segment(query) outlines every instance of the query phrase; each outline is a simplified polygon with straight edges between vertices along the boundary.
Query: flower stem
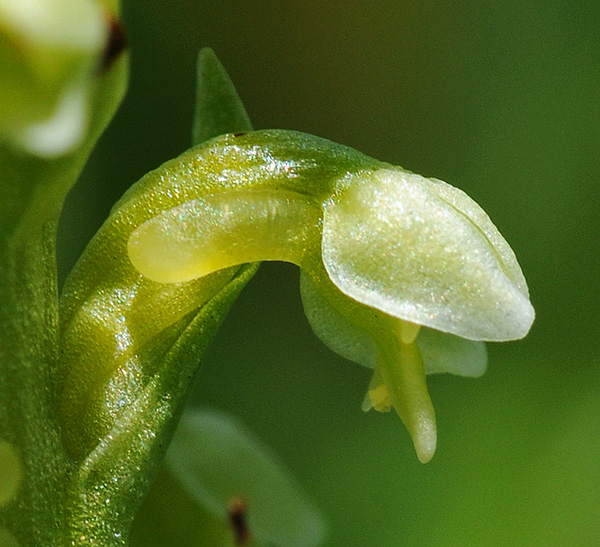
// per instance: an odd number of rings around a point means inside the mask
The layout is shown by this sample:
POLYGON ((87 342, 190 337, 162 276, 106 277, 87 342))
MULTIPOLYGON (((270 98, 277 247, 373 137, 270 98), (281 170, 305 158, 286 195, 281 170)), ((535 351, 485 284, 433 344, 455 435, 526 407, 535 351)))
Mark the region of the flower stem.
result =
MULTIPOLYGON (((0 234, 0 323, 2 330, 0 337, 0 439, 10 444, 20 461, 23 476, 15 490, 0 508, 0 527, 4 527, 23 545, 58 545, 63 523, 62 504, 59 485, 68 468, 60 437, 60 430, 53 411, 52 371, 57 357, 57 295, 54 251, 56 219, 52 219, 29 231, 27 238, 7 237, 5 233, 0 234)), ((5 462, 0 461, 0 475, 5 468, 5 462)))

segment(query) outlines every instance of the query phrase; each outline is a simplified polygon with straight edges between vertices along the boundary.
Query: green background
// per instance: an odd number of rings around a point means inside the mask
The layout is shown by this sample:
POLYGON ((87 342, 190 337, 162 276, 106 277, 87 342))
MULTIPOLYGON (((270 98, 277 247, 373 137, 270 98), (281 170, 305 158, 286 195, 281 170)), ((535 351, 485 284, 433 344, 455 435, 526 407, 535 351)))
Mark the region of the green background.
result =
POLYGON ((600 545, 600 403, 599 334, 600 274, 600 4, 596 1, 474 1, 240 1, 161 0, 125 1, 124 16, 132 52, 131 91, 68 201, 61 228, 60 265, 63 277, 122 192, 143 174, 189 147, 196 53, 201 46, 212 46, 232 76, 256 128, 286 128, 306 131, 348 145, 421 174, 438 177, 468 192, 489 214, 515 251, 527 278, 538 317, 529 336, 521 342, 489 345, 489 373, 477 380, 440 376, 428 379, 440 427, 438 451, 431 464, 419 465, 401 421, 393 415, 363 414, 359 408, 371 373, 334 355, 313 336, 302 312, 298 291, 298 270, 286 264, 265 264, 237 302, 205 360, 192 398, 231 412, 239 417, 283 458, 327 515, 331 529, 328 545, 369 546, 436 545, 600 545))

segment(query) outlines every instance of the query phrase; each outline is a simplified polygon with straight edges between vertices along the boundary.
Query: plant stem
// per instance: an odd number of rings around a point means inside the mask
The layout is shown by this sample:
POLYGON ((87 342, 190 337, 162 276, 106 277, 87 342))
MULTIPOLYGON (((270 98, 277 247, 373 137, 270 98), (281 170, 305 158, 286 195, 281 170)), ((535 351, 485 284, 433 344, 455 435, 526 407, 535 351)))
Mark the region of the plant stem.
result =
POLYGON ((0 237, 0 323, 2 330, 0 336, 0 438, 12 445, 22 462, 23 477, 13 499, 0 509, 0 520, 22 545, 58 545, 63 523, 60 479, 66 475, 68 464, 62 448, 59 427, 53 411, 55 407, 52 400, 52 373, 57 357, 57 295, 55 261, 56 216, 29 230, 26 237, 9 237, 3 233, 0 237))
POLYGON ((111 57, 112 64, 97 75, 90 93, 90 117, 87 135, 78 148, 60 158, 48 159, 34 156, 4 143, 0 143, 0 440, 11 461, 3 460, 0 451, 0 480, 4 472, 10 484, 17 484, 14 491, 0 495, 0 540, 12 536, 21 547, 55 546, 76 544, 68 540, 69 517, 65 499, 69 478, 75 472, 74 465, 64 452, 60 423, 56 415, 57 401, 56 377, 59 366, 58 309, 56 262, 56 236, 58 219, 67 193, 79 175, 96 141, 112 117, 124 93, 127 82, 128 56, 123 54, 111 57), (22 474, 21 481, 14 482, 15 473, 22 474))

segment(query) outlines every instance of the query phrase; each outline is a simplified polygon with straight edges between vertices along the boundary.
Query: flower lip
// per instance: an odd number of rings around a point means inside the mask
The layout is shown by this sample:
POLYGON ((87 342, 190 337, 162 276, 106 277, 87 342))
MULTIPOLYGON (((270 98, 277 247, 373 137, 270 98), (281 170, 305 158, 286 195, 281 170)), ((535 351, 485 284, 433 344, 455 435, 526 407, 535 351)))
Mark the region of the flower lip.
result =
POLYGON ((521 338, 526 335, 533 321, 534 312, 529 300, 525 281, 514 254, 484 211, 463 192, 441 181, 432 180, 397 169, 384 168, 368 173, 361 172, 337 195, 325 205, 322 246, 323 263, 331 280, 343 293, 359 302, 401 319, 474 340, 502 341, 521 338))

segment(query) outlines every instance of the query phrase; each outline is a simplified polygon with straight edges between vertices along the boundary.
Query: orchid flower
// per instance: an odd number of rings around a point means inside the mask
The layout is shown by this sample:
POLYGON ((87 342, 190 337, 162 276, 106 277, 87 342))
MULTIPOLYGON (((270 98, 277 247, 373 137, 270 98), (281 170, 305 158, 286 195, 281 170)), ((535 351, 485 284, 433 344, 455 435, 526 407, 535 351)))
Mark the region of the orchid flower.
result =
POLYGON ((131 263, 144 277, 162 284, 179 284, 202 278, 225 268, 260 260, 285 260, 301 267, 301 291, 306 314, 316 334, 337 353, 375 370, 362 408, 386 411, 394 408, 411 434, 419 460, 427 463, 436 451, 435 415, 426 384, 426 372, 447 372, 476 377, 486 369, 486 353, 482 341, 516 340, 526 335, 534 318, 527 285, 513 252, 483 210, 463 192, 439 180, 429 179, 369 158, 353 150, 308 135, 286 131, 261 131, 223 136, 190 151, 160 168, 133 194, 122 199, 124 206, 135 201, 140 191, 151 198, 149 218, 134 228, 126 244, 131 263))
POLYGON ((49 159, 61 157, 75 150, 88 135, 97 86, 95 81, 122 49, 124 37, 113 12, 117 7, 117 2, 90 0, 3 0, 0 4, 0 58, 3 81, 0 91, 0 139, 33 155, 49 159))

